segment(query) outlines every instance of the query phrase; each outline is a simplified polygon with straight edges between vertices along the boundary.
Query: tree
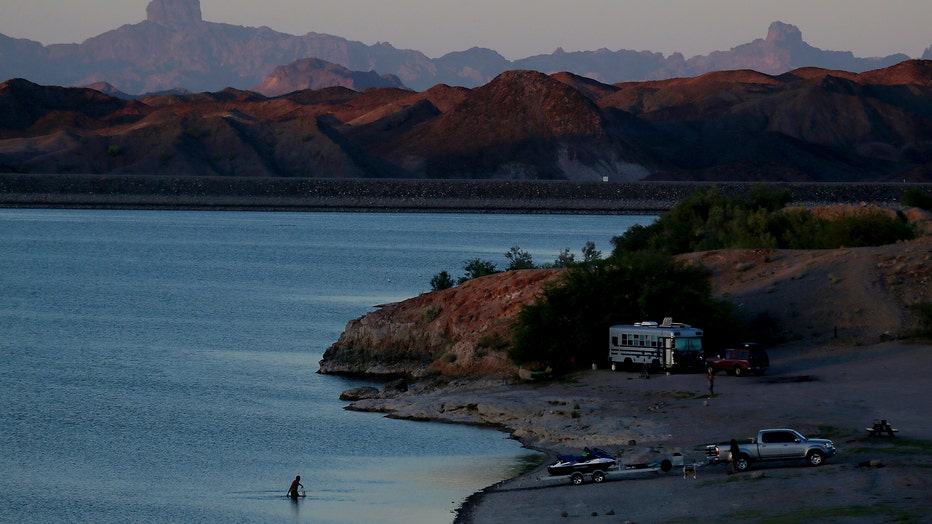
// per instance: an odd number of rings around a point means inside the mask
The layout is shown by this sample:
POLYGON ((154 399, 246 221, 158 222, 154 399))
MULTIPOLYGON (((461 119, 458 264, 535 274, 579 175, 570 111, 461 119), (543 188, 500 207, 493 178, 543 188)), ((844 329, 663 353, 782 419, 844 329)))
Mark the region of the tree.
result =
POLYGON ((431 289, 435 291, 447 289, 454 287, 455 283, 447 271, 443 270, 434 276, 430 281, 431 289))
POLYGON ((572 267, 575 263, 575 255, 571 252, 569 248, 565 248, 561 250, 553 264, 553 267, 560 268, 572 267))
POLYGON ((458 280, 460 284, 472 279, 497 273, 498 271, 494 263, 476 258, 464 262, 464 268, 466 275, 458 280))
POLYGON ((506 270, 516 270, 535 269, 535 266, 532 259, 532 255, 528 252, 516 245, 511 247, 509 251, 504 254, 509 263, 506 270))
POLYGON ((600 260, 602 256, 601 251, 597 250, 595 244, 591 241, 587 241, 582 250, 583 258, 584 263, 591 263, 600 260))

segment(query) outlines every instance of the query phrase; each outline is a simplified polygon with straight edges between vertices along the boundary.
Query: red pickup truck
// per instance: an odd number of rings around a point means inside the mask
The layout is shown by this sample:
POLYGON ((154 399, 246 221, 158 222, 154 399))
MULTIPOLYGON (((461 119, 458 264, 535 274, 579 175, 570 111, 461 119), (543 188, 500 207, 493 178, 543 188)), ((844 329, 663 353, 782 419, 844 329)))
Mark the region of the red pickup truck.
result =
POLYGON ((763 347, 756 343, 744 343, 734 348, 725 350, 724 356, 718 356, 706 359, 707 370, 710 374, 714 374, 718 371, 724 371, 739 376, 751 373, 764 374, 769 366, 769 357, 763 347))

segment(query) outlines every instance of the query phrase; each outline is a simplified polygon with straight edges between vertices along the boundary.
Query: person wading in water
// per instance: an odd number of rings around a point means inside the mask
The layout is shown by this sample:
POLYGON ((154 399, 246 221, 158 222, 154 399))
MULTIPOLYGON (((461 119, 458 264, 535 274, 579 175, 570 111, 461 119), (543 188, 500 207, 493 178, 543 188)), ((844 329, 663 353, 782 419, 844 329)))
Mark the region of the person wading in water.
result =
POLYGON ((301 478, 300 476, 296 476, 289 489, 288 488, 287 496, 296 501, 299 496, 298 487, 304 488, 300 482, 301 478))

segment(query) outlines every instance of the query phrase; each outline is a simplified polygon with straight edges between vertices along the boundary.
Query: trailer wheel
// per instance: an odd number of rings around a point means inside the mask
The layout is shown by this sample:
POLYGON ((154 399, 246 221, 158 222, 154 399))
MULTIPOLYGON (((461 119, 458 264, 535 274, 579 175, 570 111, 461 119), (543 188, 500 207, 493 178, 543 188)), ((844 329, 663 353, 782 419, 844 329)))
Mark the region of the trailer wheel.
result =
POLYGON ((584 478, 582 474, 577 472, 577 473, 572 474, 570 480, 573 485, 579 485, 583 484, 584 480, 584 478))
POLYGON ((602 483, 605 479, 605 474, 601 471, 596 471, 592 473, 592 478, 593 482, 598 483, 602 483))
POLYGON ((672 463, 669 459, 665 459, 661 461, 660 469, 665 473, 666 473, 672 470, 672 463))

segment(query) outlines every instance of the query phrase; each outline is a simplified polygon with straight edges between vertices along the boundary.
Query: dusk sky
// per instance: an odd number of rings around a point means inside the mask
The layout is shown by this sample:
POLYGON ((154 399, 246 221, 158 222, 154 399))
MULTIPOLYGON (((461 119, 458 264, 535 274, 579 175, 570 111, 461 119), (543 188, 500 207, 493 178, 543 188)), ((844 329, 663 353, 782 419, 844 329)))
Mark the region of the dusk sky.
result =
MULTIPOLYGON (((207 21, 249 26, 267 26, 281 32, 298 35, 316 31, 366 43, 388 42, 397 48, 420 50, 431 58, 477 46, 494 49, 510 59, 550 53, 560 46, 567 51, 595 50, 600 48, 646 50, 664 53, 681 52, 688 57, 730 48, 765 36, 770 23, 778 20, 798 26, 808 44, 826 50, 844 50, 865 57, 903 53, 917 59, 932 42, 932 1, 924 0, 682 0, 464 0, 201 0, 203 16, 207 21)), ((119 26, 144 21, 149 0, 3 0, 0 34, 18 38, 26 38, 47 44, 79 42, 119 26)))

